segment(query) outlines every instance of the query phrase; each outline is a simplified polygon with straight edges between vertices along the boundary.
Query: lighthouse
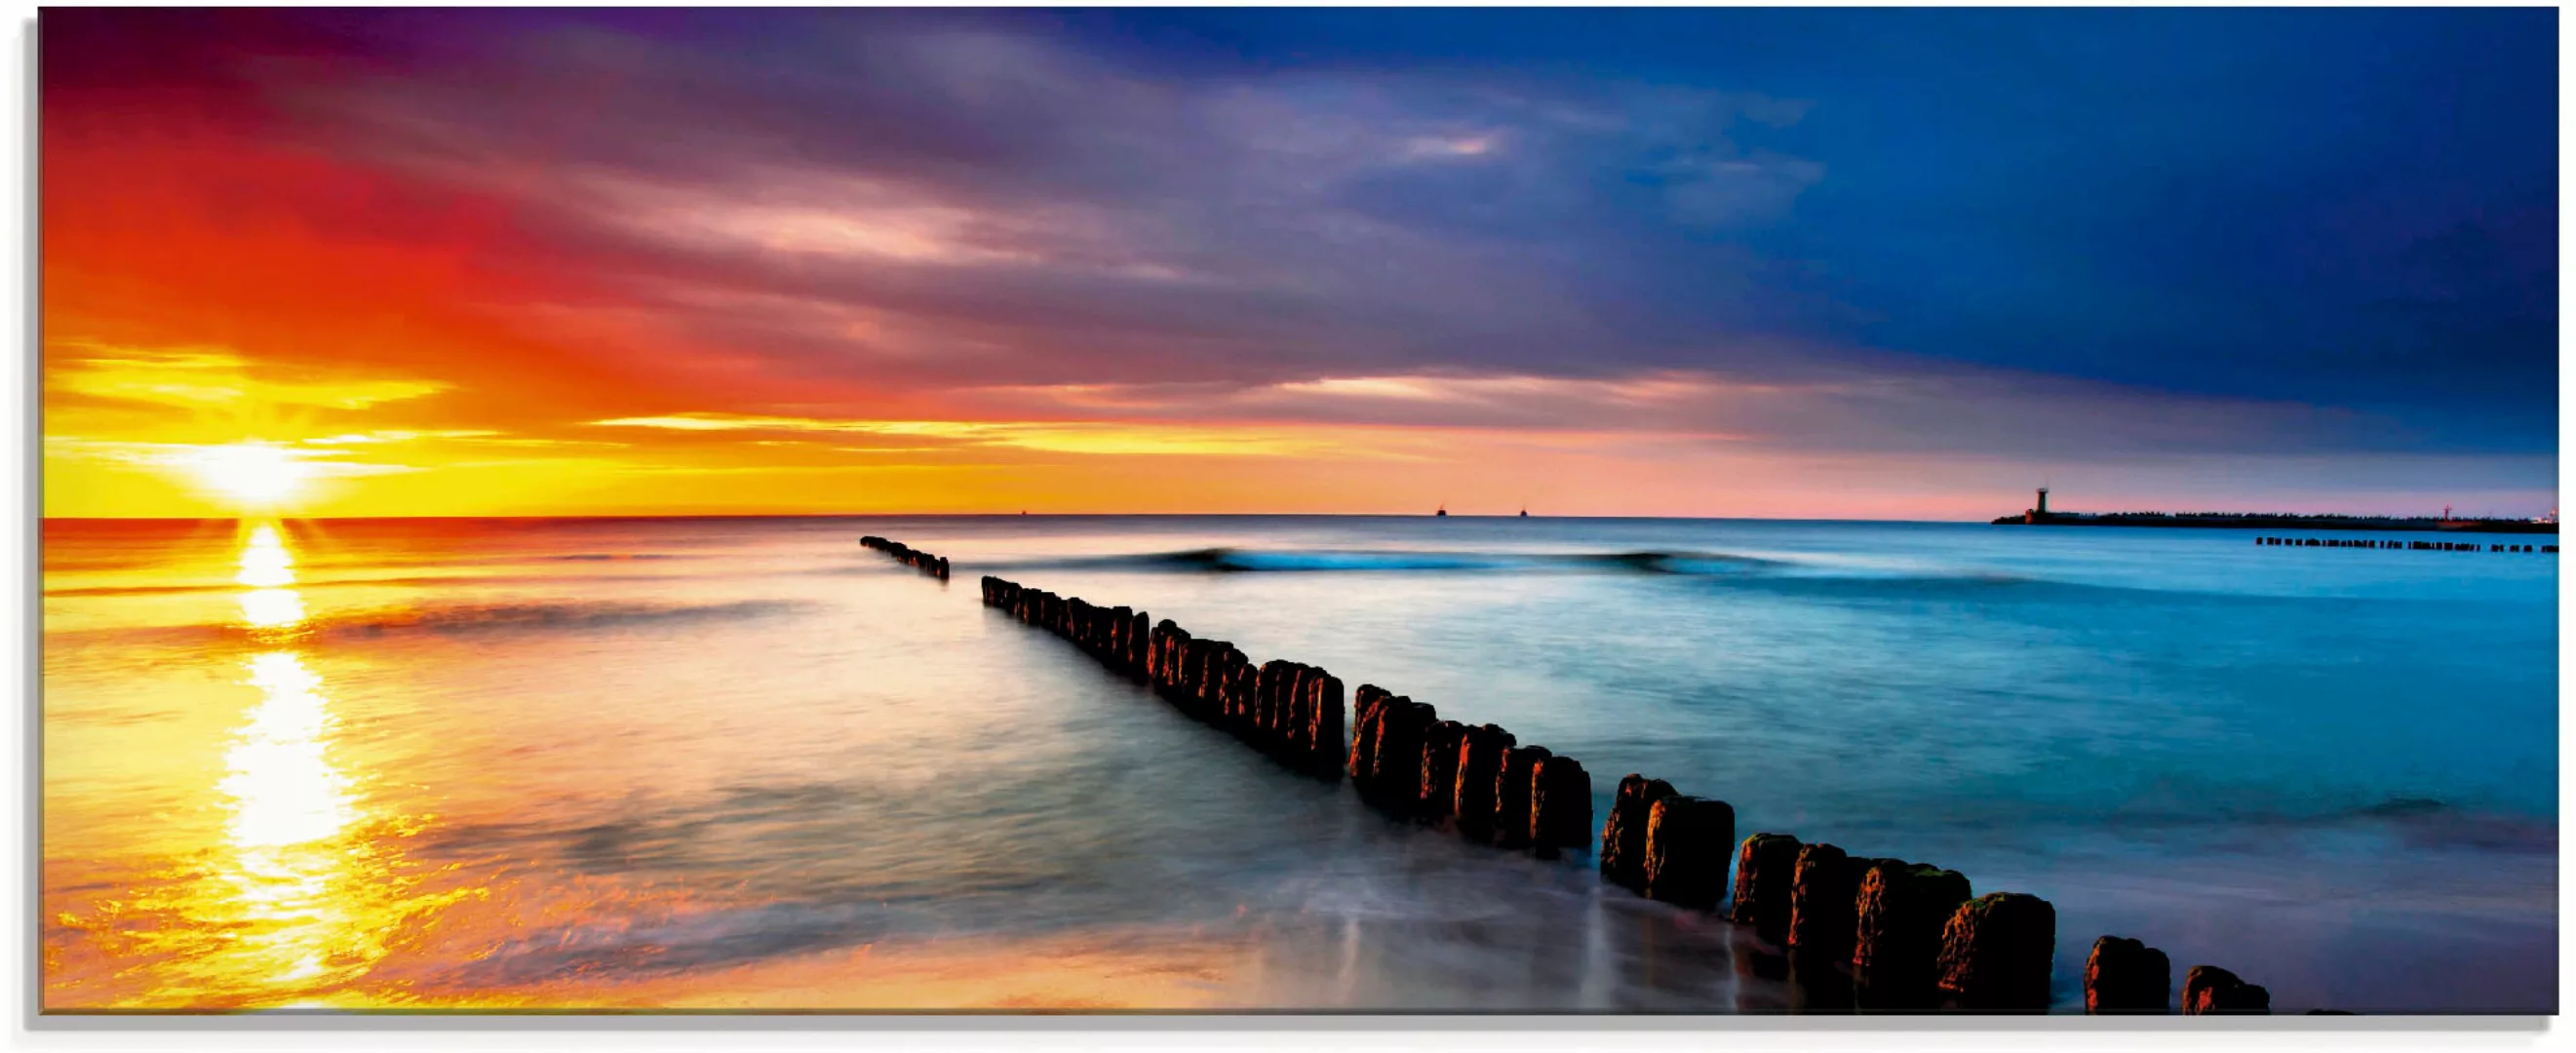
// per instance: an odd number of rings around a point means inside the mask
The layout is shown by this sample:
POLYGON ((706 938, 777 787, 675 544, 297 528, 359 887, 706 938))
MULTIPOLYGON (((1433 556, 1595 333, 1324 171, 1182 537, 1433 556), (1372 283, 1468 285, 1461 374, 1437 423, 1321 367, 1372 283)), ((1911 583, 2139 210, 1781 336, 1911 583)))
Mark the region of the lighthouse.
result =
POLYGON ((2043 486, 2036 489, 2036 504, 2034 510, 2037 514, 2044 516, 2048 513, 2047 504, 2047 499, 2049 491, 2048 487, 2043 486))

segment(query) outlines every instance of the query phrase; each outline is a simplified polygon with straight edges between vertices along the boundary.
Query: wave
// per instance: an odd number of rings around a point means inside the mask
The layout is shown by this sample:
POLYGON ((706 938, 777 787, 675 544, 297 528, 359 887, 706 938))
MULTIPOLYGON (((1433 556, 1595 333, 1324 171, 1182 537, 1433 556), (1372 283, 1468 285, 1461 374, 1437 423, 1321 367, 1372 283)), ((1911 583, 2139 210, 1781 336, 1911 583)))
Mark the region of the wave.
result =
POLYGON ((1720 553, 1631 552, 1586 554, 1487 551, 1421 550, 1258 549, 1217 547, 1175 551, 1001 562, 983 565, 996 570, 1055 569, 1132 569, 1230 573, 1287 572, 1534 571, 1620 570, 1665 573, 1723 573, 1783 564, 1780 560, 1720 553))
POLYGON ((804 601, 749 600, 706 604, 660 604, 613 602, 546 602, 456 605, 415 609, 359 611, 319 617, 286 627, 249 627, 234 623, 171 624, 86 628, 48 632, 43 639, 46 647, 78 648, 113 645, 199 647, 241 643, 270 647, 278 641, 311 638, 363 640, 422 635, 449 636, 543 632, 590 632, 669 624, 674 625, 777 616, 803 611, 812 605, 804 601))
POLYGON ((243 588, 238 582, 227 581, 196 584, 122 586, 87 586, 43 589, 42 596, 48 598, 143 596, 153 595, 237 591, 243 588))
POLYGON ((1584 562, 1610 567, 1649 573, 1691 575, 1729 575, 1784 572, 1800 566, 1793 561, 1775 558, 1722 553, 1637 551, 1576 557, 1584 562))
MULTIPOLYGON (((351 588, 440 587, 562 584, 568 579, 562 574, 488 573, 462 572, 450 575, 371 577, 300 576, 290 587, 300 591, 351 588)), ((44 598, 119 597, 243 592, 246 587, 229 577, 185 584, 75 586, 43 589, 44 598)), ((584 579, 629 582, 680 579, 686 575, 637 573, 614 575, 585 575, 584 579)), ((679 557, 565 557, 569 558, 632 559, 654 559, 679 557)))
POLYGON ((1142 557, 1147 561, 1188 569, 1224 572, 1380 571, 1444 571, 1517 569, 1531 564, 1531 557, 1500 553, 1306 550, 1265 550, 1226 548, 1210 548, 1142 557))
POLYGON ((1623 573, 1795 583, 1845 583, 1856 586, 1983 586, 2051 584, 2042 580, 1995 572, 1966 572, 1727 552, 1646 550, 1591 553, 1436 550, 1263 549, 1214 547, 1175 551, 1034 559, 979 564, 979 568, 997 570, 1086 570, 1117 569, 1199 573, 1370 572, 1623 573))
POLYGON ((979 562, 975 570, 1006 574, 1022 570, 1115 571, 1209 574, 1264 573, 1621 574, 1660 577, 1682 586, 1727 591, 1748 590, 1829 601, 1970 602, 2126 602, 2149 596, 2176 602, 2337 602, 2310 597, 2243 594, 2071 580, 2000 571, 1859 558, 1836 554, 1790 554, 1681 550, 1639 550, 1584 553, 1484 550, 1366 550, 1211 547, 1185 550, 979 562))
POLYGON ((735 966, 872 942, 896 929, 891 919, 901 913, 877 904, 786 902, 648 912, 533 927, 488 949, 479 957, 454 968, 452 975, 434 978, 473 989, 531 984, 608 973, 641 976, 662 976, 735 966))
POLYGON ((539 603, 476 605, 402 612, 398 614, 358 615, 329 621, 319 630, 329 635, 380 636, 389 633, 426 632, 449 635, 488 632, 517 632, 535 630, 583 630, 666 623, 762 617, 793 612, 807 605, 794 601, 748 600, 725 603, 689 605, 663 605, 632 603, 539 603))

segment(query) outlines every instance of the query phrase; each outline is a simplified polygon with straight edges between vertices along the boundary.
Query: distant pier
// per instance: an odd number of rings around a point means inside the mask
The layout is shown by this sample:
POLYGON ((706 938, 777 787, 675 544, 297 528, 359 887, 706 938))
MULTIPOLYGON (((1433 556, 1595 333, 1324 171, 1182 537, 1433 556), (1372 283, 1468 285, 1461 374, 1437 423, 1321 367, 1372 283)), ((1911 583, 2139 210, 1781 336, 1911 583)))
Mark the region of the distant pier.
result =
POLYGON ((2556 554, 2559 547, 2553 544, 2450 542, 2365 539, 2300 538, 2264 536, 2255 538, 2256 545, 2315 548, 2452 552, 2532 553, 2556 554))
POLYGON ((2411 518, 2337 516, 2253 515, 2210 513, 2162 513, 2146 512, 2093 514, 2041 512, 2035 510, 1993 520, 1992 525, 2076 526, 2223 529, 2259 529, 2333 531, 2540 534, 2556 535, 2559 531, 2556 522, 2536 520, 2411 518))
POLYGON ((2103 513, 2052 512, 2048 507, 2048 488, 2039 488, 2035 505, 2023 513, 1995 518, 1991 525, 2086 526, 2221 529, 2269 529, 2327 531, 2506 533, 2511 534, 2558 534, 2555 516, 2547 519, 2459 518, 2448 516, 2405 517, 2278 513, 2173 513, 2146 511, 2103 513))

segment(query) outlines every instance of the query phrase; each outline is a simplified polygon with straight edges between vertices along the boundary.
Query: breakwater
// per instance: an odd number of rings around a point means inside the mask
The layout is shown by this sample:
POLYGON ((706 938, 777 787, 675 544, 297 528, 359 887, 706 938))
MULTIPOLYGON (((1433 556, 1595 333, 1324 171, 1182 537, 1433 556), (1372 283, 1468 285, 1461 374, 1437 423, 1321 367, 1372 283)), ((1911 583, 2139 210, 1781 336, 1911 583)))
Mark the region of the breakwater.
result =
POLYGON ((2325 515, 2133 512, 2123 513, 2082 513, 2052 512, 2037 508, 1991 520, 1991 525, 2088 526, 2202 529, 2280 529, 2332 531, 2554 534, 2559 530, 2555 520, 2503 519, 2455 519, 2435 517, 2388 517, 2325 515))
MULTIPOLYGON (((1737 840, 1736 814, 1726 801, 1681 793, 1668 782, 1632 773, 1621 779, 1601 820, 1598 866, 1604 881, 1679 907, 1722 914, 1754 939, 1757 971, 1775 962, 1796 980, 1794 1008, 1806 1011, 2036 1013, 2050 1007, 2058 918, 2049 901, 2017 891, 1975 894, 1966 875, 1929 864, 1853 855, 1840 847, 1767 830, 1737 840)), ((1319 667, 1283 660, 1256 662, 1228 641, 1207 638, 1133 608, 1104 606, 986 575, 980 584, 985 605, 1072 643, 1112 670, 1145 684, 1186 715, 1224 730, 1291 769, 1328 780, 1348 777, 1361 800, 1391 817, 1449 831, 1476 843, 1552 857, 1592 852, 1592 779, 1580 762, 1528 744, 1499 726, 1443 719, 1434 707, 1369 683, 1349 691, 1351 721, 1344 739, 1344 682, 1319 667)), ((2088 1013, 2163 1013, 2173 1007, 2173 974, 2168 956, 2136 939, 2105 935, 2084 962, 2081 988, 2088 1013)), ((2269 992, 2214 967, 2198 966, 2185 977, 2183 1013, 2268 1013, 2269 992)))
POLYGON ((867 535, 860 539, 863 546, 879 551, 898 561, 920 570, 923 574, 945 581, 950 577, 950 565, 948 559, 910 548, 905 544, 874 535, 867 535))
POLYGON ((2509 553, 2556 553, 2559 546, 2551 545, 2382 540, 2370 539, 2294 538, 2264 536, 2254 539, 2257 546, 2270 546, 2372 550, 2509 553))
POLYGON ((1168 620, 1152 624, 1147 613, 1126 607, 1108 607, 987 576, 981 580, 983 602, 1024 623, 1065 639, 1115 672, 1148 685, 1186 715, 1222 729, 1291 768, 1320 778, 1339 779, 1342 768, 1344 685, 1321 668, 1282 660, 1256 664, 1227 641, 1195 637, 1168 620))

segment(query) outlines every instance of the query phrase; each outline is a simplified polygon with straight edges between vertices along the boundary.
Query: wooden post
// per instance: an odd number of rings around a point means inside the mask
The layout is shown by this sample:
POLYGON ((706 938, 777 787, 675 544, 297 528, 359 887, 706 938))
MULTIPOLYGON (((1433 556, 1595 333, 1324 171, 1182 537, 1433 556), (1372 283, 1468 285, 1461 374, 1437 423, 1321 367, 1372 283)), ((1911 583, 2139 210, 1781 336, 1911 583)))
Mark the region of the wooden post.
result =
POLYGON ((2199 964, 2187 971, 2182 998, 2182 1015, 2244 1014, 2249 1015, 2269 1014, 2269 991, 2260 985, 2247 984, 2227 969, 2199 964))
POLYGON ((1466 728, 1460 749, 1452 812, 1461 835, 1473 840, 1489 840, 1493 835, 1493 822, 1496 810, 1495 798, 1503 752, 1517 743, 1511 734, 1493 723, 1466 728))
POLYGON ((1556 858, 1564 850, 1583 851, 1590 849, 1592 830, 1592 788, 1588 772, 1574 758, 1552 755, 1537 762, 1532 777, 1531 839, 1540 858, 1556 858))
POLYGON ((2048 901, 2021 892, 1990 893, 1958 906, 1947 923, 1939 963, 1941 989, 1959 1009, 1986 1012, 2045 1012, 2049 1005, 2055 933, 2055 911, 2048 901))
POLYGON ((1533 845, 1532 830, 1533 778, 1537 764, 1553 754, 1546 747, 1513 745, 1502 752, 1495 792, 1495 807, 1492 819, 1495 843, 1498 847, 1517 849, 1533 845))
POLYGON ((1419 758, 1430 727, 1438 722, 1436 708, 1399 695, 1385 701, 1380 712, 1369 794, 1382 808, 1401 815, 1411 815, 1419 806, 1419 758))
POLYGON ((1341 775, 1344 756, 1344 694, 1342 681, 1318 668, 1308 684, 1311 719, 1309 769, 1320 775, 1338 780, 1341 775))
POLYGON ((2163 1014, 2169 1012, 2172 995, 2171 964, 2166 954, 2135 939, 2106 935, 2097 939, 2088 956, 2084 978, 2085 1004, 2087 1014, 2163 1014))
POLYGON ((1959 873, 1924 864, 1878 859, 1865 871, 1858 894, 1853 965, 1859 1003, 1863 1009, 1929 1009, 1937 983, 1937 967, 1949 917, 1971 896, 1970 882, 1959 873))
POLYGON ((1730 850, 1734 844, 1734 811, 1726 802, 1673 794, 1656 799, 1649 805, 1644 866, 1646 874, 1645 894, 1654 899, 1696 909, 1713 910, 1725 894, 1730 850))
POLYGON ((1648 828, 1653 802, 1676 793, 1668 782, 1632 773, 1621 779, 1601 832, 1600 871, 1605 879, 1633 890, 1643 891, 1646 883, 1645 864, 1648 828))
POLYGON ((1802 844, 1792 835, 1759 832, 1745 839, 1738 856, 1731 919, 1738 923, 1752 925, 1759 936, 1776 944, 1785 940, 1789 923, 1796 865, 1802 844))
POLYGON ((1454 720, 1442 720, 1427 730, 1419 763, 1418 808, 1420 814, 1434 819, 1454 815, 1459 762, 1467 728, 1454 720))
POLYGON ((1365 796, 1371 792, 1375 780, 1374 763, 1376 752, 1376 740, 1382 731, 1382 706, 1393 696, 1384 689, 1372 684, 1360 684, 1353 695, 1353 720, 1346 768, 1356 788, 1365 796))
POLYGON ((1787 944, 1794 959, 1802 965, 1822 965, 1838 968, 1848 967, 1852 959, 1859 884, 1869 860, 1851 858, 1844 850, 1832 844, 1816 843, 1801 847, 1794 870, 1787 944))

